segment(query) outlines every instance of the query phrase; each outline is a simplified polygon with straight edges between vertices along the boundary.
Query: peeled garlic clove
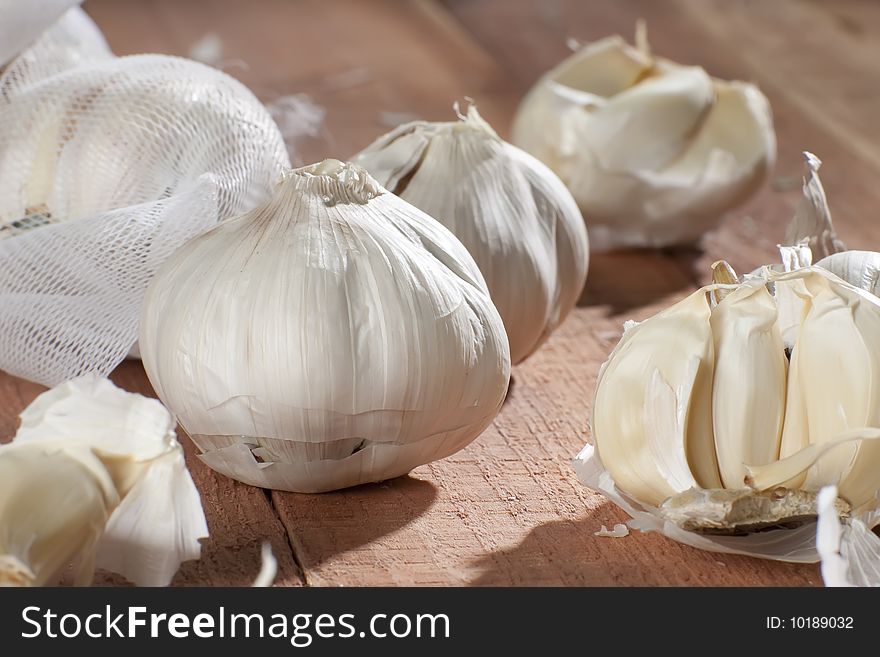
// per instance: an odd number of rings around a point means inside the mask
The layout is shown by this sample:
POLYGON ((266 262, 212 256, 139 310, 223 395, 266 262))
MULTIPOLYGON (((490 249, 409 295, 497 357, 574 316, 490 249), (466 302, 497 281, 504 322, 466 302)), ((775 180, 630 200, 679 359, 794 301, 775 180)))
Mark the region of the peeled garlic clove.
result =
POLYGON ((503 320, 508 334, 513 364, 522 361, 541 345, 575 305, 585 282, 588 263, 588 239, 583 220, 570 194, 551 171, 528 154, 501 140, 471 105, 465 118, 451 123, 414 122, 398 128, 380 138, 354 158, 384 186, 445 225, 463 242, 484 275, 493 301, 503 320))
POLYGON ((725 488, 742 488, 746 473, 745 464, 761 465, 778 459, 785 405, 787 362, 777 323, 777 309, 772 297, 763 284, 742 285, 726 296, 712 311, 710 322, 715 346, 715 363, 712 387, 712 415, 715 446, 722 482, 725 488))
POLYGON ((482 275, 463 245, 443 226, 380 186, 359 166, 330 160, 286 173, 269 202, 194 239, 174 254, 150 285, 142 311, 140 341, 143 362, 153 386, 203 452, 201 458, 216 470, 252 485, 303 492, 320 492, 399 476, 424 463, 450 455, 472 441, 493 420, 506 394, 510 369, 509 350, 503 324, 488 295, 482 275))
POLYGON ((201 549, 197 539, 208 536, 199 496, 185 466, 181 447, 174 437, 174 421, 159 402, 120 390, 107 380, 90 375, 63 384, 39 396, 21 415, 21 426, 12 443, 0 448, 0 583, 37 586, 52 583, 68 563, 77 562, 76 584, 89 584, 95 565, 121 574, 139 585, 167 585, 183 560, 198 558, 201 549))
POLYGON ((634 498, 656 506, 669 496, 695 486, 721 487, 712 439, 712 418, 711 413, 714 348, 710 324, 710 308, 704 291, 700 290, 655 316, 627 330, 599 374, 592 423, 593 436, 602 461, 622 491, 634 498))
POLYGON ((658 247, 695 242, 703 233, 717 225, 724 213, 747 198, 763 183, 775 159, 776 146, 769 103, 754 85, 711 79, 701 68, 681 66, 630 46, 618 37, 587 46, 542 77, 523 100, 514 122, 512 141, 550 166, 567 185, 590 224, 591 244, 597 250, 637 246, 658 247))

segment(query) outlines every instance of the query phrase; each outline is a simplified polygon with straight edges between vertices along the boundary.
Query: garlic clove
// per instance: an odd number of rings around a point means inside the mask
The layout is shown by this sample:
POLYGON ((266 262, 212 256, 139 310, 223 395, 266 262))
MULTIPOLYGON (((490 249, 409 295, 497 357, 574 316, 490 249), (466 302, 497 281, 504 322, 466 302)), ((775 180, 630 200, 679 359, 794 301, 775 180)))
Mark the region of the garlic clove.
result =
POLYGON ((759 465, 775 461, 778 457, 784 415, 787 366, 782 339, 777 326, 777 310, 773 299, 763 284, 742 285, 726 296, 712 311, 710 322, 715 344, 715 362, 712 386, 712 415, 715 446, 722 482, 725 488, 742 488, 746 473, 745 464, 759 465))
POLYGON ((29 586, 42 586, 53 582, 70 562, 78 558, 84 561, 86 570, 94 562, 94 552, 104 526, 119 501, 119 497, 110 478, 96 457, 88 453, 73 456, 58 448, 52 449, 38 444, 19 446, 14 445, 0 449, 0 514, 3 530, 0 540, 0 585, 29 586))
POLYGON ((588 239, 583 220, 570 194, 554 174, 533 157, 500 139, 472 105, 460 121, 444 123, 416 122, 400 127, 373 143, 355 157, 383 186, 438 220, 459 238, 478 264, 507 330, 513 364, 523 361, 541 345, 575 305, 585 281, 588 263, 588 239))
MULTIPOLYGON (((795 402, 805 408, 807 439, 810 444, 822 443, 855 428, 880 425, 880 400, 877 395, 875 382, 880 381, 880 361, 870 347, 880 335, 880 301, 817 267, 802 277, 809 298, 805 316, 799 330, 792 357, 790 378, 795 402)), ((866 502, 865 493, 872 497, 877 488, 867 491, 859 484, 873 485, 870 479, 859 478, 854 470, 863 471, 865 463, 880 464, 880 447, 872 444, 838 449, 812 467, 803 486, 812 490, 829 483, 839 484, 840 494, 856 508, 866 502)), ((797 422, 787 433, 804 431, 803 422, 797 422)), ((783 456, 793 453, 790 448, 782 452, 783 456)), ((788 442, 784 435, 783 446, 788 442)))
POLYGON ((816 265, 832 273, 851 284, 876 296, 880 297, 880 253, 869 251, 862 251, 853 250, 834 253, 819 260, 816 265))
POLYGON ((666 498, 695 486, 720 487, 721 483, 712 440, 711 389, 714 360, 714 347, 710 324, 710 310, 704 290, 700 290, 655 316, 628 329, 600 371, 592 421, 593 437, 602 460, 618 486, 630 496, 657 506, 666 498))
POLYGON ((139 585, 167 585, 183 560, 199 558, 199 539, 209 535, 199 496, 185 465, 181 448, 174 436, 174 420, 158 401, 120 390, 109 381, 89 374, 61 385, 40 395, 21 415, 21 426, 11 444, 0 447, 0 537, 0 578, 32 586, 51 583, 67 563, 79 561, 76 584, 89 584, 95 565, 119 573, 139 585))
POLYGON ((880 428, 865 427, 846 431, 827 440, 813 443, 790 456, 761 466, 747 466, 747 484, 757 490, 767 490, 778 486, 791 487, 791 482, 805 481, 800 487, 805 490, 817 491, 826 486, 840 484, 840 496, 850 504, 855 515, 876 506, 876 495, 880 485, 880 472, 877 467, 878 460, 875 448, 880 447, 880 428), (847 467, 847 463, 852 463, 852 467, 847 467))
POLYGON ((589 89, 595 97, 606 98, 614 96, 625 91, 634 85, 650 71, 654 64, 650 54, 628 44, 619 36, 611 36, 587 45, 559 66, 554 77, 554 81, 560 93, 589 89))
POLYGON ((648 77, 639 84, 618 94, 604 105, 592 111, 581 127, 581 135, 584 147, 590 149, 599 166, 608 171, 630 171, 651 170, 667 166, 691 142, 695 129, 710 111, 714 100, 713 82, 700 67, 682 67, 659 77, 648 77))

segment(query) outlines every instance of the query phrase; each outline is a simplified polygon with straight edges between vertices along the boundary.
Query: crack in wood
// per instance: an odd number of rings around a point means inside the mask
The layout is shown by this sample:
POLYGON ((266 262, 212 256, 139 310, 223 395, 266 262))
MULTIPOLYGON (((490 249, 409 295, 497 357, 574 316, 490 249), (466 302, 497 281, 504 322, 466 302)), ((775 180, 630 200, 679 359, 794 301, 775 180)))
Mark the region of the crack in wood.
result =
POLYGON ((265 495, 270 506, 275 516, 278 520, 284 530, 284 535, 292 557, 293 561, 301 576, 303 587, 311 587, 307 573, 295 546, 291 532, 284 520, 275 502, 273 490, 267 489, 261 489, 265 495))

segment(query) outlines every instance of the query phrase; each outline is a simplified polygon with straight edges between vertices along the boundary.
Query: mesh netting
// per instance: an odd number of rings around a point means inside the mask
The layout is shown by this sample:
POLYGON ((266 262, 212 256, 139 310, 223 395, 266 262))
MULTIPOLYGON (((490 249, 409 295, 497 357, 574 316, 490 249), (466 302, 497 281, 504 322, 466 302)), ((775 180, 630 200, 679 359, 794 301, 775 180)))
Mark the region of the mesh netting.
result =
MULTIPOLYGON (((222 72, 191 61, 162 55, 112 56, 95 24, 78 8, 73 8, 0 72, 0 369, 50 386, 87 372, 107 373, 121 361, 136 341, 139 311, 144 291, 156 268, 183 242, 217 222, 246 211, 264 197, 288 160, 282 137, 263 105, 242 85, 222 72)), ((28 11, 29 3, 0 0, 0 11, 28 11)), ((0 43, 5 40, 6 16, 0 16, 0 43)))

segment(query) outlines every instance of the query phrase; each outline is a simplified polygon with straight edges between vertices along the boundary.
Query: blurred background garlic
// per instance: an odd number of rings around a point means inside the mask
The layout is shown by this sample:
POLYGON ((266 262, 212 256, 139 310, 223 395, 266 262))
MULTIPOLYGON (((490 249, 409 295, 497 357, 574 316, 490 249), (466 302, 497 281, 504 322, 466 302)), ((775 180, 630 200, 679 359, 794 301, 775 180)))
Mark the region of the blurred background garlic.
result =
POLYGON ((400 126, 377 140, 353 158, 385 187, 442 223, 462 241, 480 268, 507 331, 513 364, 519 363, 536 350, 558 326, 578 300, 586 278, 589 252, 587 230, 573 198, 554 173, 538 160, 500 139, 472 105, 459 121, 434 123, 418 121, 400 126))
POLYGON ((178 417, 211 468, 252 485, 302 492, 321 492, 399 476, 424 463, 450 455, 472 441, 495 417, 505 396, 510 372, 509 347, 502 322, 490 299, 480 271, 462 244, 442 225, 383 188, 360 167, 331 160, 287 172, 267 203, 190 241, 169 259, 148 288, 140 325, 140 346, 145 369, 159 396, 178 417))
POLYGON ((87 375, 65 383, 40 395, 21 413, 21 425, 12 443, 0 446, 0 586, 39 586, 56 583, 66 566, 74 565, 74 584, 89 585, 96 566, 119 573, 138 585, 168 585, 182 561, 200 557, 199 539, 209 535, 199 496, 185 465, 182 448, 175 438, 173 418, 158 401, 120 390, 108 380, 87 375))
POLYGON ((776 145, 769 102, 753 84, 712 78, 699 66, 684 66, 651 54, 643 29, 640 25, 635 48, 616 35, 585 46, 542 77, 523 100, 513 123, 512 142, 547 163, 570 189, 589 224, 593 250, 633 247, 662 247, 695 243, 704 233, 718 225, 724 213, 745 200, 760 187, 775 161, 776 145))
MULTIPOLYGON (((146 286, 161 262, 185 241, 225 219, 242 214, 264 199, 289 161, 282 136, 266 109, 245 86, 221 71, 184 59, 161 55, 113 56, 94 22, 76 6, 12 58, 0 75, 0 369, 50 386, 87 372, 109 373, 125 356, 136 342, 138 315, 146 286)), ((0 36, 6 32, 8 15, 41 16, 37 9, 60 2, 18 3, 4 13, 0 36)))
POLYGON ((841 513, 863 514, 875 508, 880 487, 880 398, 871 383, 880 377, 880 357, 874 347, 880 340, 880 300, 819 267, 808 267, 785 273, 765 270, 766 281, 755 277, 740 284, 706 286, 653 317, 629 327, 600 371, 592 418, 592 440, 575 462, 586 484, 622 501, 623 507, 641 516, 642 528, 656 529, 694 545, 790 560, 816 559, 811 530, 785 537, 786 529, 775 529, 767 534, 748 534, 767 527, 796 526, 816 517, 816 492, 825 485, 838 486, 841 513), (708 539, 699 532, 734 535, 708 539))

